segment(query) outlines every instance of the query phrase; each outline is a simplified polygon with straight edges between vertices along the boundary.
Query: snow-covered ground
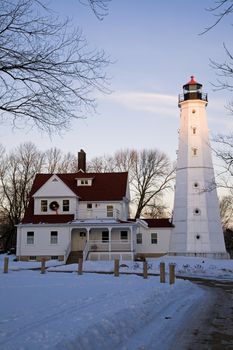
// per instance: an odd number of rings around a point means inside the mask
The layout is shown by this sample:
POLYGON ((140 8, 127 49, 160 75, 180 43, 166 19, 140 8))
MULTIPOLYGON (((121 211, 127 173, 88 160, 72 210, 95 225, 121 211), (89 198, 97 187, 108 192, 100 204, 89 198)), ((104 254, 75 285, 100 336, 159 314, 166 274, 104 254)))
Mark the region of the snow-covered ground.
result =
MULTIPOLYGON (((131 272, 141 272, 142 264, 135 262, 127 262, 121 263, 121 271, 131 273, 115 277, 111 274, 84 273, 81 277, 77 273, 51 272, 57 270, 66 270, 77 271, 77 265, 50 267, 44 275, 37 270, 28 270, 41 265, 37 263, 13 262, 10 255, 10 266, 9 273, 5 274, 0 271, 0 349, 26 349, 99 350, 112 349, 127 350, 144 349, 173 349, 172 344, 178 340, 177 335, 190 321, 190 314, 194 315, 198 308, 203 307, 210 299, 206 291, 186 280, 177 279, 175 285, 160 284, 158 276, 151 275, 147 280, 131 272)), ((168 268, 169 263, 176 263, 176 270, 177 274, 194 275, 203 275, 215 278, 233 279, 233 261, 211 261, 206 259, 180 258, 165 257, 149 261, 150 272, 155 274, 159 272, 159 262, 163 260, 168 268)), ((85 262, 83 270, 96 271, 112 271, 114 262, 85 262)), ((57 261, 51 261, 47 265, 58 265, 57 261)), ((1 269, 3 264, 3 255, 0 259, 1 269)))
MULTIPOLYGON (((169 264, 175 264, 175 268, 176 276, 181 277, 198 277, 208 279, 233 280, 233 259, 225 260, 216 260, 207 258, 189 257, 178 257, 165 256, 155 259, 148 259, 148 274, 159 274, 160 268, 160 262, 165 262, 166 272, 167 274, 169 270, 169 264)), ((83 265, 83 270, 87 272, 113 272, 114 268, 114 261, 85 261, 83 265)), ((64 265, 63 262, 59 262, 55 260, 46 261, 46 266, 50 272, 56 271, 65 272, 76 272, 78 268, 78 264, 64 265)), ((13 261, 16 256, 10 255, 9 258, 9 270, 35 269, 40 268, 41 264, 40 262, 17 262, 13 261)), ((143 262, 120 261, 120 272, 125 273, 142 273, 143 267, 143 262)), ((4 255, 0 255, 0 272, 3 267, 3 263, 4 255)))

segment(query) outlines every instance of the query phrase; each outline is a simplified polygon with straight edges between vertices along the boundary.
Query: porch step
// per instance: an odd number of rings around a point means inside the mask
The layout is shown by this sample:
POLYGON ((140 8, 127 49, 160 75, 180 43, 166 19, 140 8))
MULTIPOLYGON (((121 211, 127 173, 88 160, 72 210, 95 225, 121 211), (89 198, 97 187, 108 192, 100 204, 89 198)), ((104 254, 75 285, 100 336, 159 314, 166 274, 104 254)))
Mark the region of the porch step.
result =
POLYGON ((66 264, 69 264, 78 263, 79 258, 83 258, 83 252, 81 251, 71 251, 66 262, 66 264))

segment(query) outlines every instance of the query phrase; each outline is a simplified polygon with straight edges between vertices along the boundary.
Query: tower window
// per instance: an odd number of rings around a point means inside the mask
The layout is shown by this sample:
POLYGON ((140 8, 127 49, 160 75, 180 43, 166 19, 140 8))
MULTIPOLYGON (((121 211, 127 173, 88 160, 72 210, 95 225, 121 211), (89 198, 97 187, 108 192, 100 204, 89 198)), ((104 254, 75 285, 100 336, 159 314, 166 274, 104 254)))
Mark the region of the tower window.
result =
POLYGON ((197 150, 198 152, 197 148, 192 148, 192 152, 193 156, 197 156, 197 150))
POLYGON ((198 233, 196 236, 197 241, 198 240, 200 239, 200 235, 198 233))
POLYGON ((193 185, 194 188, 198 188, 199 186, 199 185, 196 181, 193 185))
POLYGON ((195 108, 194 110, 193 108, 192 113, 195 114, 196 112, 195 108))
POLYGON ((192 131, 195 136, 197 128, 195 127, 194 128, 193 126, 192 131))
POLYGON ((193 212, 195 216, 196 215, 200 215, 201 213, 201 212, 199 208, 195 208, 193 212))

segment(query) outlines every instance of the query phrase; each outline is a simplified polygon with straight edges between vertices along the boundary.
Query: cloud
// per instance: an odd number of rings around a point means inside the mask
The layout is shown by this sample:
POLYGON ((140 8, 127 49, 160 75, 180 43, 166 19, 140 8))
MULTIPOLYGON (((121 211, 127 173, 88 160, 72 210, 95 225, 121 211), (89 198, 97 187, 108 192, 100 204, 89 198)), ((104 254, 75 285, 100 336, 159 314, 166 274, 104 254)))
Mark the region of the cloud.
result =
POLYGON ((177 117, 177 96, 143 92, 125 91, 127 92, 119 92, 110 94, 101 98, 105 98, 104 99, 123 106, 131 110, 144 112, 169 116, 177 117))

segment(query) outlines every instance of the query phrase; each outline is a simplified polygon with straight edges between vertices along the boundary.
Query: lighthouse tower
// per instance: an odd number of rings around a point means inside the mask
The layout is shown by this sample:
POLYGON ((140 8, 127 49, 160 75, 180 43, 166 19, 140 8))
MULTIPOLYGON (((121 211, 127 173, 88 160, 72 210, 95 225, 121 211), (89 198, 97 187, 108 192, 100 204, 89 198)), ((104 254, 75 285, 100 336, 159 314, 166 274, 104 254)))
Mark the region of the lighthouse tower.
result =
POLYGON ((171 234, 169 253, 171 255, 200 256, 214 258, 228 258, 226 251, 220 218, 218 198, 214 184, 214 174, 208 133, 208 129, 206 113, 207 99, 207 94, 202 92, 202 85, 196 82, 193 75, 190 81, 183 86, 183 94, 179 96, 180 118, 179 141, 179 145, 176 174, 176 179, 173 220, 174 228, 171 234))

